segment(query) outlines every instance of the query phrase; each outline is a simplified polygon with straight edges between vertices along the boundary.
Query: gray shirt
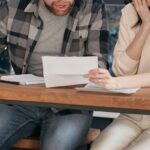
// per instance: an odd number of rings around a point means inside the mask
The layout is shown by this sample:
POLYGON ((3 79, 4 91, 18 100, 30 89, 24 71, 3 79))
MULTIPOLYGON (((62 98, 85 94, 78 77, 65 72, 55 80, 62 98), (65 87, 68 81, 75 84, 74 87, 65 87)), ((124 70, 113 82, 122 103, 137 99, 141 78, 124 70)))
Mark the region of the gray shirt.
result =
POLYGON ((44 25, 44 27, 41 33, 41 35, 38 41, 30 59, 28 69, 28 73, 31 73, 39 76, 43 76, 42 58, 40 57, 49 55, 54 56, 58 56, 61 54, 61 50, 63 41, 64 33, 65 30, 67 25, 68 15, 64 16, 56 16, 47 9, 44 4, 42 0, 39 3, 39 14, 43 21, 44 25))

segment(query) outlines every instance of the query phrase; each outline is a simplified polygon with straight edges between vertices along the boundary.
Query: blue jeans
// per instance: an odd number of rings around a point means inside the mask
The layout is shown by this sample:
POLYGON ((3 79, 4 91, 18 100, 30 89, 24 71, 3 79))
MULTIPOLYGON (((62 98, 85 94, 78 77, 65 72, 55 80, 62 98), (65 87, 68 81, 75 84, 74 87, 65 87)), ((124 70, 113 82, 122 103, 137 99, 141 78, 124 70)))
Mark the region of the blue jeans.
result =
POLYGON ((16 143, 21 138, 30 136, 35 132, 37 128, 40 128, 40 150, 74 150, 80 143, 84 138, 86 135, 91 124, 92 117, 92 113, 81 113, 81 111, 74 110, 62 111, 58 112, 60 113, 53 113, 50 108, 39 107, 33 106, 9 105, 4 104, 0 104, 0 150, 9 150, 12 144, 16 143))

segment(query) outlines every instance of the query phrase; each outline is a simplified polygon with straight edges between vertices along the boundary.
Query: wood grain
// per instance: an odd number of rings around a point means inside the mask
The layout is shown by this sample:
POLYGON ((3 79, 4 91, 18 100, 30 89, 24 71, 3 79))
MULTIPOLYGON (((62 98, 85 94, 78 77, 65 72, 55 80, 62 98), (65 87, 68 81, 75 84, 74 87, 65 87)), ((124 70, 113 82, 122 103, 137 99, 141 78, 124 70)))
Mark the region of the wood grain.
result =
POLYGON ((144 88, 140 89, 137 93, 129 95, 119 94, 102 93, 92 92, 80 92, 74 89, 74 87, 70 87, 56 88, 46 89, 44 85, 30 85, 26 86, 9 84, 5 83, 0 83, 0 101, 6 101, 11 103, 16 102, 38 103, 47 104, 65 105, 78 106, 89 107, 98 108, 96 107, 102 108, 100 107, 107 108, 111 108, 128 109, 149 110, 150 110, 150 88, 144 88))

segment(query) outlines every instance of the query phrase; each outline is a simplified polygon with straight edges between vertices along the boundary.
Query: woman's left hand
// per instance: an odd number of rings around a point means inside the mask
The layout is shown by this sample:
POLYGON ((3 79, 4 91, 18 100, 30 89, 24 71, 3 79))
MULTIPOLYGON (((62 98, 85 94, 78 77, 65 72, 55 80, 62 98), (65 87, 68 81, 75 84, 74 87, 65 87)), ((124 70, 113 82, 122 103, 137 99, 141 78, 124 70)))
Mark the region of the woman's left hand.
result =
POLYGON ((136 10, 142 21, 142 24, 147 25, 147 24, 150 25, 150 12, 149 7, 146 0, 133 0, 133 3, 136 10))
POLYGON ((108 89, 116 89, 117 87, 117 82, 115 77, 112 77, 108 70, 99 68, 95 69, 93 69, 89 71, 89 73, 84 76, 88 78, 89 78, 90 81, 98 85, 103 88, 108 89))

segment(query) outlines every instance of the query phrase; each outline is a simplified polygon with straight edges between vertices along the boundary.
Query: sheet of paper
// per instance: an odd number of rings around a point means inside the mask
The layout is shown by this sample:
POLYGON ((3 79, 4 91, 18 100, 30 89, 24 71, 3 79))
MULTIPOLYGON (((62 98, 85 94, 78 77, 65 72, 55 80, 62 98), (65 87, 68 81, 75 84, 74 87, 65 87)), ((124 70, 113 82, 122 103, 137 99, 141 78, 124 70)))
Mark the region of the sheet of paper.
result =
POLYGON ((87 74, 89 70, 93 69, 98 67, 98 58, 94 56, 90 57, 60 57, 48 56, 44 56, 42 57, 43 65, 43 70, 46 87, 52 87, 67 86, 71 85, 84 84, 88 83, 88 79, 84 78, 83 75, 87 74))
POLYGON ((116 93, 131 94, 136 92, 141 88, 130 88, 122 89, 108 90, 94 84, 90 82, 91 83, 89 83, 85 86, 82 88, 76 88, 77 90, 82 91, 91 91, 100 92, 115 93, 116 93))
POLYGON ((1 80, 3 81, 7 81, 11 83, 12 81, 12 83, 16 83, 17 85, 17 83, 23 85, 38 84, 43 84, 44 82, 44 78, 43 77, 39 77, 31 74, 22 74, 18 75, 9 75, 1 76, 1 80))

